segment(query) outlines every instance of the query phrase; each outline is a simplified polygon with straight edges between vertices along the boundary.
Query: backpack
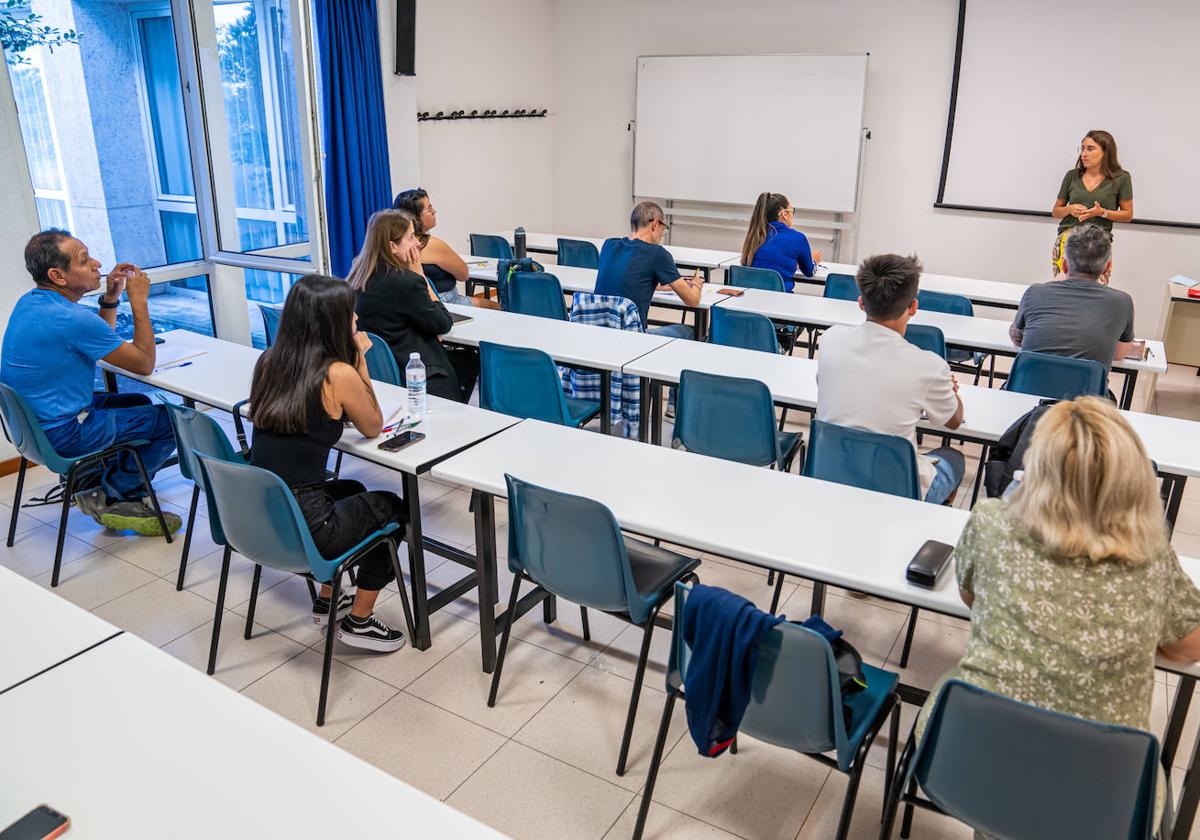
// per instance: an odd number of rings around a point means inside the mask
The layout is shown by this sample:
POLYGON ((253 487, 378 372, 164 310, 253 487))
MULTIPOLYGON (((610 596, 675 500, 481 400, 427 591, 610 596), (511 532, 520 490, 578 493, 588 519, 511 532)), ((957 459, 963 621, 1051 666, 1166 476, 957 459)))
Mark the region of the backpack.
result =
POLYGON ((497 266, 497 295, 501 308, 509 312, 508 293, 508 283, 514 273, 525 271, 529 272, 544 271, 544 266, 529 257, 509 260, 503 259, 499 260, 497 266))
POLYGON ((984 465, 984 487, 987 496, 993 498, 1001 496, 1012 481, 1016 471, 1023 469, 1023 459, 1038 419, 1058 400, 1048 400, 1040 401, 1038 406, 1028 412, 1012 424, 1004 433, 997 442, 990 447, 987 460, 984 465))

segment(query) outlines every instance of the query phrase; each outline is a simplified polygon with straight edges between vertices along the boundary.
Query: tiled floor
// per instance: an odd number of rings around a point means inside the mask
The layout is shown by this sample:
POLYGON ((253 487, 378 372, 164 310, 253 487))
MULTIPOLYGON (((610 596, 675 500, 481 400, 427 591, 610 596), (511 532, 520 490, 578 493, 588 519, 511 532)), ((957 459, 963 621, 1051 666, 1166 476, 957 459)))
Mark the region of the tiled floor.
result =
MULTIPOLYGON (((560 601, 558 624, 547 627, 536 610, 516 627, 496 708, 486 707, 488 680, 480 671, 478 629, 471 595, 433 617, 433 648, 381 656, 336 649, 327 726, 314 727, 322 639, 309 620, 306 587, 296 579, 265 573, 252 640, 242 639, 250 565, 235 558, 215 678, 398 777, 511 835, 524 838, 624 838, 630 835, 664 697, 662 685, 667 633, 656 634, 626 776, 616 777, 614 768, 637 651, 638 631, 608 617, 592 615, 590 644, 578 637, 578 610, 560 601)), ((690 743, 681 709, 676 711, 646 836, 658 838, 824 838, 833 836, 845 778, 804 757, 744 738, 739 755, 702 760, 690 743)), ((193 667, 204 667, 213 618, 220 554, 208 538, 203 517, 197 524, 185 592, 174 590, 180 545, 106 532, 72 511, 62 581, 56 593, 155 643, 193 667)), ((834 590, 826 612, 871 663, 895 669, 907 610, 875 599, 851 599, 834 590)), ((925 686, 955 662, 968 635, 965 622, 921 614, 906 681, 925 686)), ((14 548, 0 548, 0 563, 48 586, 58 510, 36 507, 22 512, 14 548)), ((475 540, 465 492, 432 482, 422 484, 426 533, 470 549, 475 540)), ((882 793, 886 730, 869 756, 852 833, 854 838, 875 838, 882 793)), ((1200 419, 1200 380, 1191 368, 1179 368, 1158 379, 1155 405, 1163 412, 1200 419)), ((730 561, 704 556, 699 576, 766 604, 771 593, 763 573, 730 561)), ((1200 555, 1200 484, 1192 482, 1181 512, 1174 542, 1181 553, 1200 555)), ((970 837, 970 832, 949 819, 923 813, 916 816, 915 838, 970 837)), ((158 482, 165 503, 184 516, 192 488, 172 470, 158 482)), ((374 487, 398 489, 398 479, 371 465, 348 459, 343 472, 374 487)), ((1160 673, 1154 696, 1154 724, 1161 732, 1176 681, 1160 673)), ((809 585, 789 580, 783 610, 794 617, 808 614, 809 585)), ((430 587, 451 583, 460 570, 430 557, 430 587)), ((29 475, 26 495, 39 495, 52 481, 40 467, 29 475)), ((0 479, 0 514, 8 517, 15 476, 0 479)), ((1200 729, 1199 702, 1193 708, 1182 743, 1190 745, 1200 729)), ((398 623, 401 618, 397 601, 384 597, 379 613, 398 623)), ((906 735, 915 713, 906 708, 901 731, 906 735)), ((1150 385, 1143 376, 1138 395, 1141 408, 1150 385)), ((501 592, 511 581, 502 569, 501 592)))

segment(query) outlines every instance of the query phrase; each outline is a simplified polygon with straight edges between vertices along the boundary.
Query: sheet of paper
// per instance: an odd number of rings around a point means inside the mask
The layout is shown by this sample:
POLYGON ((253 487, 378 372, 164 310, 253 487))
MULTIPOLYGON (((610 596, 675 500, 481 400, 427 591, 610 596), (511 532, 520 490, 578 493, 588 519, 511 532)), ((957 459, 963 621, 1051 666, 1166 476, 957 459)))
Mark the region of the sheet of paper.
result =
POLYGON ((170 342, 157 346, 155 352, 155 370, 160 371, 176 367, 206 354, 206 350, 175 343, 170 342))
POLYGON ((1168 282, 1171 284, 1175 284, 1185 286, 1191 288, 1200 285, 1200 280, 1196 280, 1180 275, 1174 275, 1168 282))

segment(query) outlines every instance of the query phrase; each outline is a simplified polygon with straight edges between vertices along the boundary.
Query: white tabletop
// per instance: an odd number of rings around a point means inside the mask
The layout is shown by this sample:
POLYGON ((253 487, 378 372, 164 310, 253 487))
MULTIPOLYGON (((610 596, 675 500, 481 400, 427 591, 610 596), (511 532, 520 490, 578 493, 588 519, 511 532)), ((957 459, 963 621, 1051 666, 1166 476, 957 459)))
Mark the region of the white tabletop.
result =
MULTIPOLYGON (((746 289, 744 295, 721 302, 721 306, 740 311, 754 312, 775 319, 824 327, 842 324, 851 325, 862 323, 866 318, 857 301, 838 300, 808 295, 791 294, 757 289, 746 289)), ((910 323, 936 326, 942 330, 947 344, 970 349, 1014 355, 1021 349, 1012 343, 1008 333, 1009 320, 964 316, 919 310, 910 323)), ((1167 369, 1164 346, 1161 341, 1147 340, 1147 344, 1152 354, 1145 361, 1124 360, 1114 361, 1112 367, 1118 370, 1131 370, 1165 373, 1167 369)))
POLYGON ((362 837, 420 837, 497 838, 503 836, 307 731, 131 635, 126 633, 0 696, 0 756, 0 826, 8 824, 43 802, 71 817, 71 838, 362 837))
MULTIPOLYGON (((0 637, 3 641, 4 652, 0 657, 0 693, 13 686, 118 633, 120 629, 85 611, 9 569, 0 566, 0 602, 5 606, 0 611, 0 637)), ((0 816, 0 827, 8 824, 0 816)), ((10 719, 9 724, 0 729, 12 728, 10 719)), ((0 797, 4 786, 0 785, 0 797)))
MULTIPOLYGON (((678 265, 713 269, 739 257, 736 252, 721 250, 680 246, 663 243, 663 247, 669 252, 678 265)), ((549 233, 526 232, 526 249, 556 253, 558 237, 590 242, 600 251, 606 239, 602 238, 549 233)), ((505 231, 494 231, 493 235, 503 237, 511 245, 513 241, 513 229, 505 231)))
POLYGON ((626 363, 675 339, 648 333, 610 329, 597 326, 455 304, 447 307, 453 312, 471 317, 472 321, 456 323, 450 332, 443 337, 447 342, 476 346, 482 341, 542 350, 559 363, 619 373, 626 363))
MULTIPOLYGON (((920 289, 959 295, 966 297, 976 304, 995 304, 1016 307, 1029 285, 922 272, 920 279, 920 289)), ((858 269, 857 265, 824 262, 816 271, 813 279, 823 280, 831 273, 846 274, 854 278, 858 269)), ((798 279, 809 279, 797 274, 798 279)))

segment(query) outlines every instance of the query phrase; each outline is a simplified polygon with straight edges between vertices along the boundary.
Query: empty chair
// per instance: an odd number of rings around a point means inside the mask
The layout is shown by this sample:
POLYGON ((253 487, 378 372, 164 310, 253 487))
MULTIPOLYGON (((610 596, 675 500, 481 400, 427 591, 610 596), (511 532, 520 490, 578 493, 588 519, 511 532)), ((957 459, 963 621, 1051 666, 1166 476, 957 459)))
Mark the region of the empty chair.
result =
POLYGON ((502 236, 472 233, 469 237, 470 241, 471 254, 477 256, 498 259, 506 259, 511 260, 513 256, 512 248, 508 241, 502 236))
MULTIPOLYGON (((382 544, 387 545, 400 594, 409 638, 413 636, 411 609, 397 558, 396 547, 400 525, 393 522, 367 536, 353 548, 335 558, 325 559, 317 549, 294 495, 283 480, 269 471, 249 465, 229 462, 198 454, 209 496, 209 504, 217 511, 226 546, 221 571, 207 673, 214 674, 232 550, 237 551, 255 564, 301 575, 332 587, 331 605, 339 604, 341 577, 371 550, 382 544)), ((324 724, 333 645, 339 621, 327 620, 323 667, 316 722, 319 727, 324 724)), ((250 635, 257 596, 260 569, 256 568, 247 614, 246 637, 250 635)))
MULTIPOLYGON (((238 453, 219 424, 208 414, 185 407, 167 403, 167 407, 176 438, 180 473, 184 478, 192 481, 194 485, 177 579, 176 589, 182 591, 200 494, 205 491, 204 476, 197 455, 201 454, 227 461, 238 463, 244 462, 244 453, 238 453)), ((210 524, 216 524, 214 531, 214 541, 223 545, 219 524, 212 517, 216 515, 210 511, 210 524)))
POLYGON ((599 252, 595 245, 588 241, 565 238, 560 237, 557 241, 557 261, 558 265, 591 269, 597 269, 599 261, 599 252))
POLYGON ((860 293, 854 276, 840 273, 829 273, 826 278, 823 294, 824 298, 857 301, 860 293))
MULTIPOLYGON (((393 385, 404 386, 404 379, 398 363, 389 345, 379 336, 368 331, 367 335, 371 342, 371 347, 365 355, 368 372, 371 379, 393 385)), ((341 454, 339 451, 339 465, 341 454)))
MULTIPOLYGON (((751 698, 739 727, 739 740, 742 735, 805 754, 848 775, 836 839, 844 840, 850 826, 859 783, 869 749, 885 720, 892 717, 885 779, 892 779, 899 720, 898 674, 862 664, 867 686, 861 691, 843 697, 833 652, 828 642, 816 632, 786 621, 768 631, 760 643, 750 691, 751 698)), ((690 652, 685 642, 687 585, 676 584, 676 600, 666 683, 667 695, 633 836, 637 840, 642 836, 676 702, 683 694, 690 652)), ((734 755, 720 760, 737 761, 734 755)), ((680 749, 689 749, 691 744, 681 744, 680 749)))
MULTIPOLYGON (((919 747, 910 735, 885 804, 882 838, 890 838, 897 806, 905 800, 904 835, 911 822, 913 804, 945 813, 990 836, 1050 840, 1054 838, 1124 838, 1148 840, 1156 835, 1154 820, 1156 779, 1159 762, 1159 743, 1150 733, 1118 725, 1105 724, 1028 705, 955 679, 946 682, 930 714, 919 747), (917 798, 912 785, 919 785, 929 800, 917 798)), ((1162 837, 1169 837, 1169 827, 1163 827, 1162 837)))
POLYGON ((566 321, 568 317, 561 285, 555 275, 541 271, 533 272, 519 271, 513 273, 507 282, 507 310, 517 313, 566 321))
POLYGON ((905 328, 905 339, 911 344, 924 350, 932 352, 945 360, 947 354, 947 350, 943 332, 939 327, 909 323, 905 328))
MULTIPOLYGON (((918 295, 918 308, 925 311, 973 317, 974 311, 972 302, 965 296, 948 293, 924 290, 919 290, 918 295)), ((959 348, 949 348, 944 356, 952 367, 972 373, 974 377, 974 383, 978 384, 984 362, 990 354, 959 348)))
POLYGON ((489 708, 495 704, 522 580, 528 580, 545 593, 560 596, 580 605, 584 639, 591 639, 586 610, 592 608, 614 615, 644 630, 616 772, 624 773, 641 688, 655 623, 670 627, 669 620, 659 618, 660 609, 673 598, 676 581, 696 579, 693 571, 701 561, 623 535, 610 510, 596 501, 543 488, 506 475, 509 511, 508 566, 514 577, 488 700, 489 708))
POLYGON ((67 457, 61 456, 50 443, 41 427, 33 410, 23 396, 7 385, 0 384, 0 415, 3 419, 6 436, 21 455, 6 546, 13 547, 16 527, 21 507, 21 496, 28 463, 41 464, 65 479, 55 554, 52 570, 51 587, 58 586, 68 517, 76 487, 75 481, 81 467, 93 466, 103 463, 106 459, 126 455, 132 456, 139 472, 166 542, 172 542, 170 531, 165 523, 161 508, 137 447, 145 445, 150 441, 136 440, 77 456, 67 457))
POLYGON ((771 321, 765 316, 757 313, 729 310, 719 306, 711 308, 711 329, 709 339, 711 343, 767 352, 776 353, 780 351, 775 328, 771 321))
POLYGON ((549 355, 537 349, 512 347, 484 341, 479 344, 481 363, 480 392, 480 407, 517 417, 534 419, 580 428, 600 413, 601 402, 567 397, 564 393, 557 368, 549 355))
POLYGON ((260 303, 258 306, 261 313, 264 326, 265 340, 266 347, 270 348, 274 343, 282 313, 282 308, 269 304, 264 304, 260 303))
POLYGON ((1054 399, 1068 400, 1087 395, 1102 396, 1107 395, 1107 372, 1103 364, 1091 359, 1073 358, 1032 351, 1022 351, 1017 354, 1008 379, 1004 386, 1006 390, 1054 399))
POLYGON ((727 283, 732 286, 761 289, 771 291, 786 292, 783 280, 776 270, 739 265, 727 266, 727 283))
POLYGON ((796 455, 802 450, 803 436, 797 432, 780 432, 776 431, 773 401, 767 386, 756 380, 717 375, 693 370, 681 371, 672 444, 697 453, 758 466, 768 466, 787 471, 796 455))

